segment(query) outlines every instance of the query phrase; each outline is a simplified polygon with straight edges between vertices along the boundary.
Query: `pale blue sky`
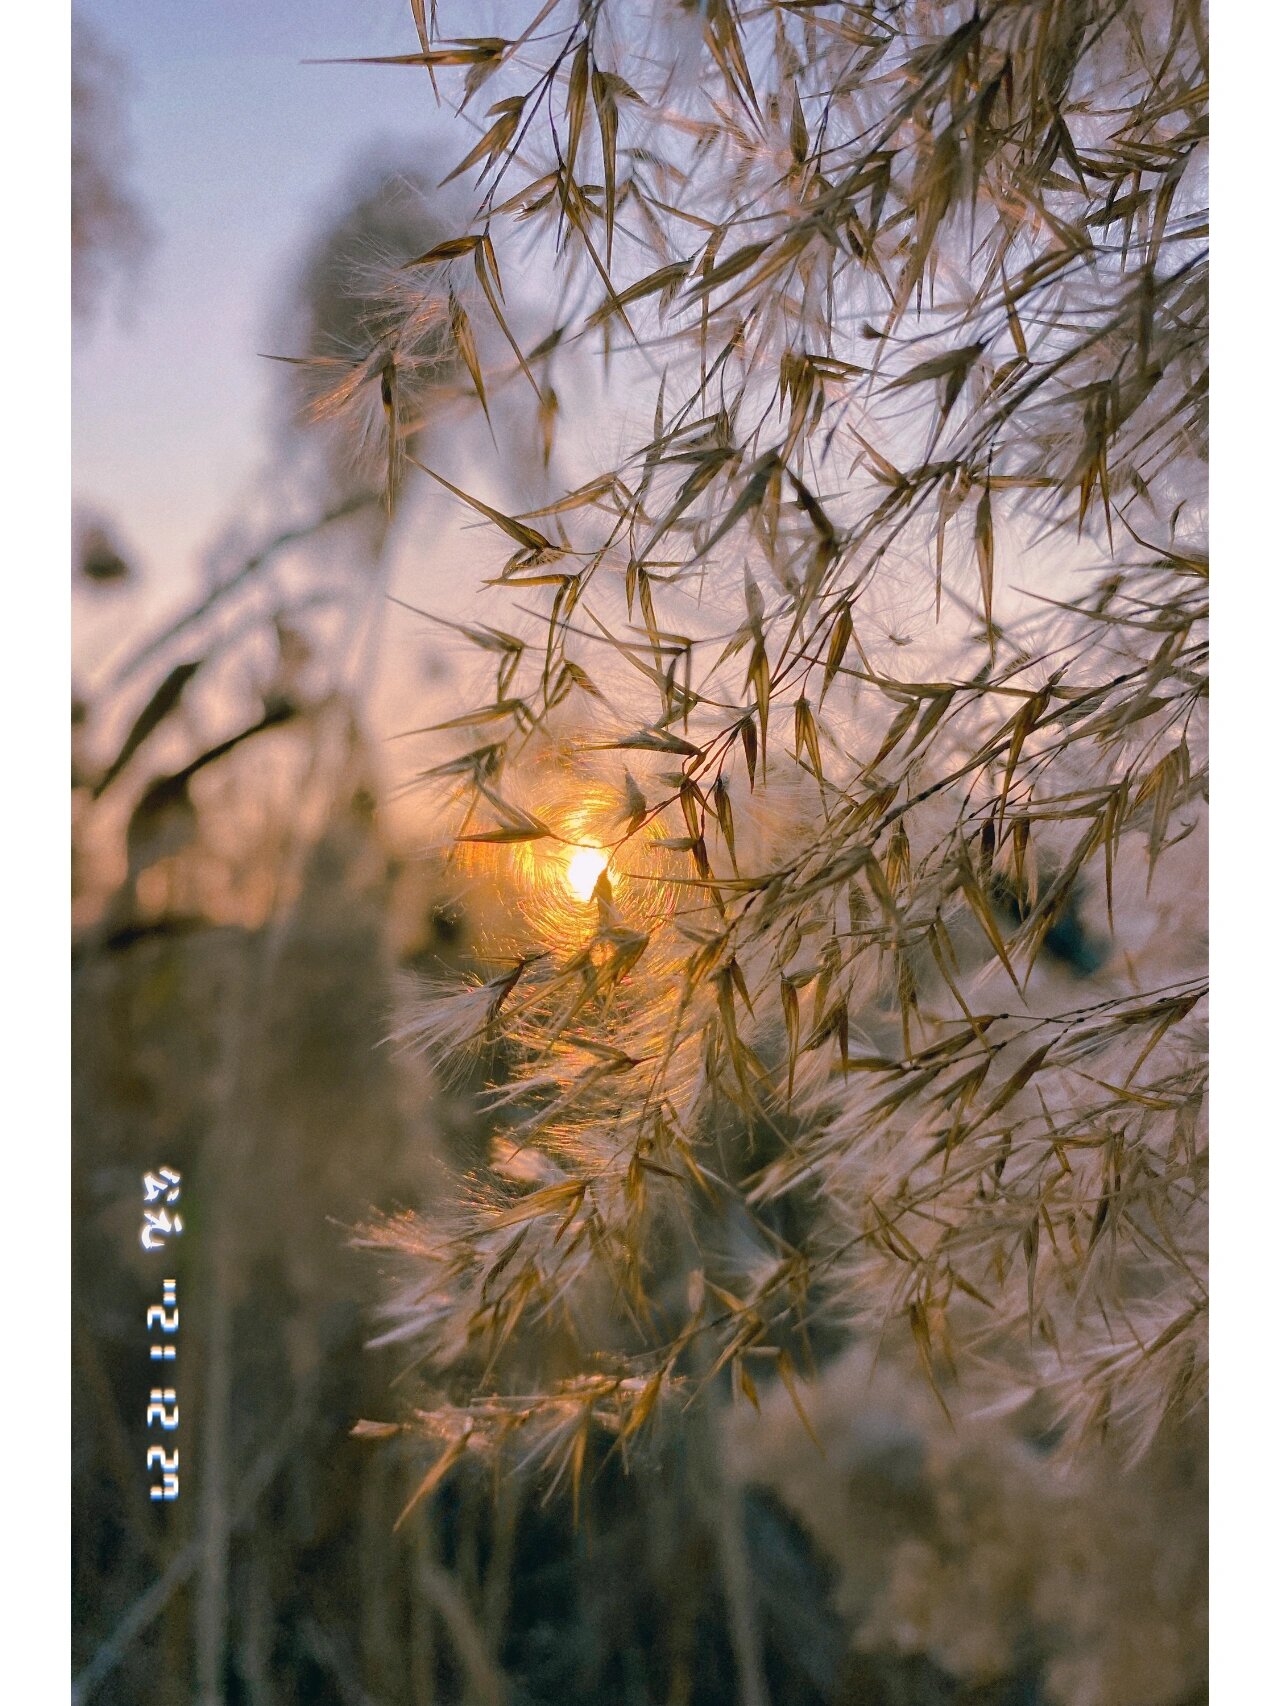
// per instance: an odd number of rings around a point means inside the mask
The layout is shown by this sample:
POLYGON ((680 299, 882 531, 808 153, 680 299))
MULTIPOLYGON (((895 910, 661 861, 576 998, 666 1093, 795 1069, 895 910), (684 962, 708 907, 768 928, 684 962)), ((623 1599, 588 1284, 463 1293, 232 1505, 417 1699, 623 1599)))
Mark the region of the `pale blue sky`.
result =
POLYGON ((411 51, 416 46, 408 0, 220 0, 209 6, 174 0, 83 0, 76 10, 128 65, 132 186, 153 224, 156 239, 128 293, 122 318, 118 295, 74 338, 73 487, 76 499, 113 515, 138 557, 150 592, 165 601, 190 585, 201 547, 247 494, 265 459, 269 396, 279 372, 261 358, 272 310, 327 202, 358 161, 381 144, 427 143, 441 125, 426 74, 414 68, 307 65, 305 59, 411 51))

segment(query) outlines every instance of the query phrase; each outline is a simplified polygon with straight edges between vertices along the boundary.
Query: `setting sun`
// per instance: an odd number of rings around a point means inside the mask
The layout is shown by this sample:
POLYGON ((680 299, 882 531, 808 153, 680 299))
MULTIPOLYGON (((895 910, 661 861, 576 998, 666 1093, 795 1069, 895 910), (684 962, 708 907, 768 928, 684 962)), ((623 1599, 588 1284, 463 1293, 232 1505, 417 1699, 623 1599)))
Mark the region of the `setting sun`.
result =
MULTIPOLYGON (((1258 1570, 1280 1528, 1257 1502, 1280 1402, 1246 1401, 1218 1506, 1248 1513, 1219 1551, 1219 1650, 1210 1664, 1210 0, 409 0, 204 6, 74 0, 24 8, 24 72, 50 76, 70 159, 19 119, 34 212, 69 207, 68 289, 14 297, 47 316, 20 352, 70 354, 73 458, 51 504, 12 511, 36 546, 59 539, 53 671, 24 623, 22 657, 51 688, 19 749, 56 730, 48 800, 9 789, 25 864, 59 869, 51 907, 10 903, 32 971, 59 979, 59 1002, 28 1001, 34 1041, 73 1032, 57 1151, 69 1161, 68 1276, 69 1495, 49 1525, 71 1625, 56 1654, 79 1703, 589 1706, 1209 1706, 1210 1681, 1279 1671, 1258 1570)), ((1279 958, 1258 939, 1222 982, 1246 1022, 1234 1173, 1258 1211, 1240 1245, 1263 1289, 1276 1216, 1267 1003, 1279 958)), ((1257 647, 1235 670, 1261 747, 1267 614, 1239 522, 1224 572, 1257 647)), ((1237 38, 1256 83, 1226 114, 1269 140, 1267 8, 1240 7, 1237 38)), ((1239 260, 1238 354, 1269 348, 1267 299, 1239 260)), ((1233 938, 1276 912, 1271 882, 1240 858, 1233 938)), ((1268 223, 1246 190, 1226 210, 1245 247, 1268 223)), ((1233 495, 1266 496, 1264 435, 1233 495)), ((42 1279, 51 1267, 36 1214, 22 1217, 42 1279)), ((1272 1364, 1237 1334, 1236 1372, 1272 1364)))
POLYGON ((567 864, 566 879, 569 888, 576 899, 584 903, 591 900, 601 874, 608 868, 608 856, 601 850, 594 847, 581 847, 574 851, 567 864))

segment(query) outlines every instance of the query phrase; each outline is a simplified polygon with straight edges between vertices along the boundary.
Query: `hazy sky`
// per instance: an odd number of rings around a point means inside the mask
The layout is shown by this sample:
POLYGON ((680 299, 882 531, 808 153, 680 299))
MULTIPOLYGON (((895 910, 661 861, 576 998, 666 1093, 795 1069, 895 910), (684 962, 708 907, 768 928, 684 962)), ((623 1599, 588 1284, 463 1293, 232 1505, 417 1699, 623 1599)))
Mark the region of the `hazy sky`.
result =
POLYGON ((73 361, 73 486, 76 499, 111 514, 136 552, 150 591, 166 599, 190 584, 200 548, 233 511, 263 465, 268 398, 279 372, 256 353, 267 347, 271 314, 327 204, 362 155, 383 145, 424 140, 438 124, 429 81, 418 69, 307 65, 306 58, 410 51, 416 46, 408 0, 221 0, 206 6, 163 0, 83 0, 76 10, 127 65, 132 164, 129 178, 156 234, 137 276, 76 333, 73 361))

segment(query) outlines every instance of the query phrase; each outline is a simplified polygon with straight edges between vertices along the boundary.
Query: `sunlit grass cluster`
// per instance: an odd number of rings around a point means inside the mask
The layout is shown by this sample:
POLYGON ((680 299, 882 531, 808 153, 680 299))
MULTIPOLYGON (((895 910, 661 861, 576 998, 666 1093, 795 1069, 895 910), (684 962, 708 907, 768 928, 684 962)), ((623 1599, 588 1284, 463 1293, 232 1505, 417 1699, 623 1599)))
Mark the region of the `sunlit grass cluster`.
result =
POLYGON ((368 1239, 403 1258, 388 1330, 415 1343, 435 1397, 417 1419, 443 1442, 425 1493, 470 1449, 498 1440, 575 1486, 595 1427, 630 1448, 660 1410, 729 1380, 750 1401, 774 1374, 796 1395, 818 1338, 848 1333, 910 1356, 942 1405, 961 1387, 1006 1410, 1047 1397, 1058 1436, 1113 1430, 1135 1451, 1203 1397, 1206 1372, 1206 1177, 1202 806, 1206 795, 1206 41, 1196 0, 995 0, 983 5, 551 2, 511 11, 509 37, 469 38, 465 8, 412 6, 416 34, 385 75, 417 75, 474 124, 475 219, 390 271, 376 336, 326 406, 381 434, 389 503, 415 478, 482 519, 476 616, 450 626, 474 652, 475 701, 438 723, 420 784, 451 818, 453 879, 498 895, 474 979, 411 996, 396 1031, 445 1070, 459 1053, 484 1065, 491 1152, 447 1209, 370 1228, 368 1239), (405 451, 398 356, 447 327, 485 415, 505 387, 529 395, 557 494, 513 515, 405 451), (525 348, 508 303, 513 277, 549 280, 542 336, 525 348), (573 419, 574 373, 597 372, 611 428, 573 419))

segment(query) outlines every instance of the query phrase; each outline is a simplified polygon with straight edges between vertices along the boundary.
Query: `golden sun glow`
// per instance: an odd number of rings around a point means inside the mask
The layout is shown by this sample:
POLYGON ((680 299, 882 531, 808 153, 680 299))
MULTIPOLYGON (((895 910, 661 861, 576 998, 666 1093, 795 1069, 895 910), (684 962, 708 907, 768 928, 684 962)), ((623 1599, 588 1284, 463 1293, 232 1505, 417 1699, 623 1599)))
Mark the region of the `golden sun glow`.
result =
POLYGON ((576 849, 568 860, 565 874, 568 888, 578 901, 586 903, 591 900, 600 876, 608 867, 608 855, 598 848, 586 846, 576 849))

